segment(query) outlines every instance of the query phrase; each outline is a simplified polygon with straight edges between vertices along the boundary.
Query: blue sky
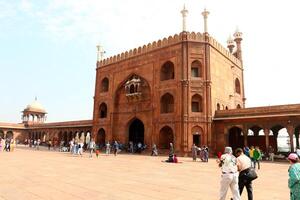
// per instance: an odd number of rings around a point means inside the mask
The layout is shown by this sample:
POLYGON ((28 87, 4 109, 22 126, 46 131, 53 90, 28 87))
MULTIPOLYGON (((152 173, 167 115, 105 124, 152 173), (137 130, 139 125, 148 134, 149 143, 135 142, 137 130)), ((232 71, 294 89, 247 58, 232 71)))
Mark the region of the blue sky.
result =
POLYGON ((224 45, 229 35, 233 33, 237 25, 244 34, 243 49, 247 106, 259 106, 300 102, 300 96, 297 83, 299 71, 298 56, 299 58, 300 32, 297 26, 300 15, 298 9, 300 4, 297 0, 292 0, 287 4, 284 0, 247 1, 230 0, 226 1, 210 0, 177 0, 171 1, 163 0, 113 0, 109 1, 95 0, 0 0, 0 89, 1 93, 0 104, 0 121, 20 122, 21 111, 37 96, 39 101, 48 111, 48 121, 87 119, 92 119, 94 87, 95 81, 96 44, 101 43, 107 52, 106 56, 110 56, 141 45, 181 32, 181 22, 180 11, 185 3, 189 11, 188 22, 188 31, 202 31, 203 25, 201 13, 205 6, 211 13, 208 20, 208 28, 211 35, 224 45))

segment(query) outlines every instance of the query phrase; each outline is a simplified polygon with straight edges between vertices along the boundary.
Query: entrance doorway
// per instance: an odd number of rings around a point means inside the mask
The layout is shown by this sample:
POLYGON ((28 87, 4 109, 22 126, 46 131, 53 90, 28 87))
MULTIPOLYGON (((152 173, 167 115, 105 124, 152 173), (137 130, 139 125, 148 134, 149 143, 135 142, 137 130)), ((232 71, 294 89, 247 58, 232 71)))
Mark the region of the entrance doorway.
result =
POLYGON ((132 143, 136 144, 140 142, 143 144, 144 144, 144 125, 142 121, 138 119, 134 119, 129 126, 129 141, 134 142, 132 143))
POLYGON ((170 147, 170 143, 174 143, 174 138, 173 131, 169 126, 165 126, 160 130, 159 141, 159 148, 164 149, 169 149, 170 147))
POLYGON ((105 130, 102 128, 98 131, 96 143, 99 147, 100 148, 104 147, 105 145, 105 136, 106 138, 105 130))
POLYGON ((241 129, 237 127, 232 127, 234 128, 229 129, 229 135, 228 137, 229 147, 230 145, 235 152, 235 149, 239 148, 243 148, 244 147, 244 143, 242 129, 241 129))
POLYGON ((201 135, 193 135, 193 144, 194 144, 199 147, 201 145, 200 136, 201 135))

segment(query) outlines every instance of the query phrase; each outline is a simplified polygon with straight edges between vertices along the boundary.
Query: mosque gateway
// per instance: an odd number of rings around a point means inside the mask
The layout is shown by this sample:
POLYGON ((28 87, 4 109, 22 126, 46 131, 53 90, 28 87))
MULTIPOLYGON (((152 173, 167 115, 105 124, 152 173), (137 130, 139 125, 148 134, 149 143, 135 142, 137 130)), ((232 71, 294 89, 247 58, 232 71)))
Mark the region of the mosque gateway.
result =
POLYGON ((0 138, 13 138, 22 143, 27 139, 40 139, 44 142, 51 140, 53 144, 60 144, 62 140, 66 144, 73 138, 78 138, 86 142, 86 138, 95 138, 96 143, 101 147, 106 143, 116 140, 125 145, 130 142, 137 143, 141 142, 149 147, 155 144, 162 150, 168 148, 172 142, 176 152, 182 155, 188 155, 194 142, 197 146, 208 146, 212 153, 222 150, 228 145, 234 148, 246 146, 257 145, 264 151, 271 145, 278 151, 277 139, 281 130, 285 128, 289 136, 290 151, 299 146, 300 114, 300 104, 261 107, 245 108, 244 74, 242 56, 242 33, 238 30, 227 40, 227 48, 224 47, 213 38, 208 31, 208 11, 202 12, 204 28, 202 33, 186 32, 186 17, 188 12, 185 8, 181 11, 182 17, 182 32, 144 45, 109 58, 103 58, 104 51, 101 45, 97 46, 98 52, 94 101, 93 119, 89 120, 49 123, 45 123, 47 112, 37 100, 25 108, 22 113, 22 123, 16 124, 0 123, 0 138))

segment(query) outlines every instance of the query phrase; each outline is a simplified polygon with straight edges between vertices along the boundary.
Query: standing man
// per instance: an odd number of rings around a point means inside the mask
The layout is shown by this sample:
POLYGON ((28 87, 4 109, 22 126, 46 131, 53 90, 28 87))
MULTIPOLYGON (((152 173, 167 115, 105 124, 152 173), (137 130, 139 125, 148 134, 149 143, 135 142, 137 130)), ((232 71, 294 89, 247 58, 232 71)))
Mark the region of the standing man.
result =
POLYGON ((158 156, 158 152, 156 144, 153 144, 152 149, 151 157, 152 156, 158 156))
POLYGON ((253 154, 254 166, 254 170, 256 167, 256 162, 258 166, 258 169, 260 169, 260 160, 262 159, 262 155, 260 150, 258 146, 256 146, 253 154))
POLYGON ((114 144, 114 155, 116 156, 119 151, 119 145, 117 141, 115 141, 114 144))
POLYGON ((89 142, 89 146, 90 154, 89 156, 91 159, 92 155, 92 154, 94 150, 96 145, 93 139, 91 139, 91 141, 89 142))
POLYGON ((274 162, 274 148, 271 146, 270 145, 268 149, 269 155, 269 160, 273 162, 274 162))
POLYGON ((193 161, 196 161, 197 156, 198 148, 194 143, 191 150, 192 150, 192 155, 193 161))
POLYGON ((110 145, 109 140, 106 145, 106 155, 109 155, 110 153, 110 145))
POLYGON ((254 146, 251 146, 249 152, 249 156, 251 160, 251 166, 254 167, 254 146))
POLYGON ((39 148, 41 141, 39 138, 37 141, 37 150, 39 150, 39 148))
POLYGON ((238 186, 238 179, 237 166, 237 162, 236 157, 232 155, 232 148, 230 147, 225 147, 225 149, 224 153, 221 157, 220 160, 217 160, 221 169, 222 172, 220 186, 221 184, 220 192, 220 196, 219 200, 225 200, 228 189, 230 187, 233 196, 232 200, 241 200, 241 199, 238 186))
POLYGON ((239 147, 236 151, 237 161, 237 165, 239 173, 239 180, 238 182, 240 195, 242 194, 244 186, 245 188, 246 186, 248 196, 248 200, 253 200, 253 194, 252 181, 248 181, 245 176, 246 173, 248 173, 249 169, 251 166, 251 161, 249 157, 244 154, 242 149, 240 148, 239 147))
POLYGON ((52 143, 50 139, 48 142, 48 148, 49 152, 52 145, 52 143))

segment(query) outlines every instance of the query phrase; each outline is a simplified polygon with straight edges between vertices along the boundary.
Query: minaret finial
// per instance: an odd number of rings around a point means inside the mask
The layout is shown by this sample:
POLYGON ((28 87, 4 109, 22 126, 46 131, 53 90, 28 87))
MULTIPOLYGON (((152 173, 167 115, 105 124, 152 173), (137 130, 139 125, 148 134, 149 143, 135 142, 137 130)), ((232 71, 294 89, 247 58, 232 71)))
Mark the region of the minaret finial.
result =
POLYGON ((241 31, 240 32, 238 27, 237 26, 235 33, 233 34, 234 38, 234 42, 235 40, 237 47, 236 56, 242 63, 242 50, 241 45, 242 37, 243 35, 241 31))
POLYGON ((230 34, 227 41, 227 46, 231 54, 232 52, 233 54, 233 50, 235 45, 234 46, 234 41, 232 37, 231 36, 230 34))
POLYGON ((208 15, 211 13, 205 9, 207 8, 204 8, 204 12, 203 10, 202 15, 204 19, 204 33, 208 33, 207 25, 207 21, 208 15))
POLYGON ((187 31, 186 26, 186 19, 188 12, 188 11, 185 6, 185 3, 182 12, 181 10, 182 18, 182 31, 185 32, 187 31))
POLYGON ((104 55, 105 51, 104 51, 102 46, 99 44, 96 46, 97 50, 97 61, 101 61, 104 57, 104 55))

